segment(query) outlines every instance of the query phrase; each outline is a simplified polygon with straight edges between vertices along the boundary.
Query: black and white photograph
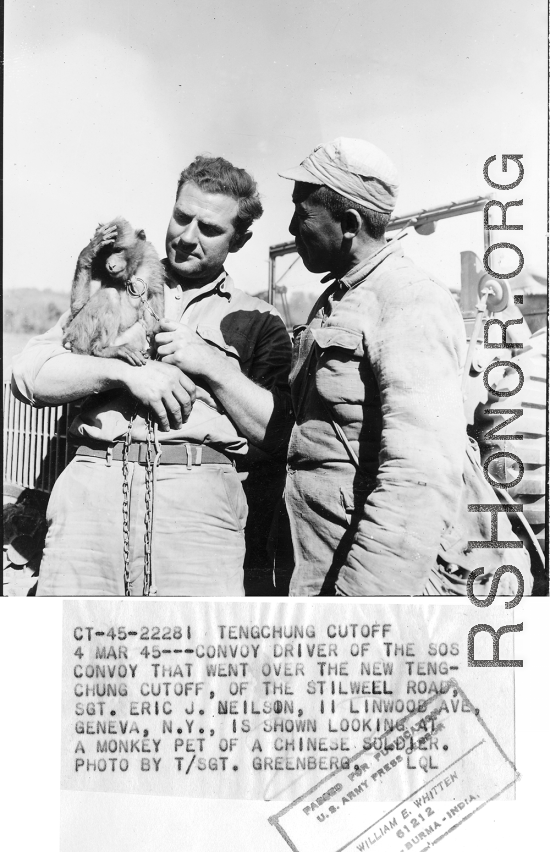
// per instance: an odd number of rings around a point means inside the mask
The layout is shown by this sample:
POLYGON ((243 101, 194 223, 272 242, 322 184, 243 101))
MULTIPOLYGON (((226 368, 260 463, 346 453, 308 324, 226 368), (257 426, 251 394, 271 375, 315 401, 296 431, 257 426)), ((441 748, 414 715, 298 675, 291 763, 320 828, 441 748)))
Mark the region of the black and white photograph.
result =
POLYGON ((472 847, 516 848, 529 825, 541 827, 544 780, 530 736, 548 701, 541 678, 548 596, 548 10, 543 2, 416 0, 325 2, 278 0, 110 0, 7 0, 4 11, 3 522, 4 647, 13 693, 5 707, 15 847, 78 850, 214 849, 322 852, 472 847), (424 761, 397 760, 401 745, 424 761), (30 758, 41 766, 31 780, 30 758))

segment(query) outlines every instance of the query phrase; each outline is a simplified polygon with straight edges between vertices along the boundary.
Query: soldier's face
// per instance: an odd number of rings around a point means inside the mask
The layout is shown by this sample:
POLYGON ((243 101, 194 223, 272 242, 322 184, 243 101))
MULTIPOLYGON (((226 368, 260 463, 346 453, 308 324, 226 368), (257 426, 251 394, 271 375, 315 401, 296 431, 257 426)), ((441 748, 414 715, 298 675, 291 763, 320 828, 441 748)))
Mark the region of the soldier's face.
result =
POLYGON ((215 278, 221 270, 229 251, 235 251, 235 221, 239 203, 233 197, 215 193, 205 192, 192 182, 187 182, 180 189, 168 228, 166 240, 166 250, 168 261, 173 270, 184 278, 192 279, 196 283, 205 283, 215 278))
POLYGON ((341 223, 334 220, 330 212, 318 204, 307 195, 311 186, 298 183, 295 186, 292 199, 295 207, 294 214, 289 226, 289 231, 295 239, 297 250, 305 266, 310 272, 319 273, 334 271, 341 253, 343 236, 341 223))

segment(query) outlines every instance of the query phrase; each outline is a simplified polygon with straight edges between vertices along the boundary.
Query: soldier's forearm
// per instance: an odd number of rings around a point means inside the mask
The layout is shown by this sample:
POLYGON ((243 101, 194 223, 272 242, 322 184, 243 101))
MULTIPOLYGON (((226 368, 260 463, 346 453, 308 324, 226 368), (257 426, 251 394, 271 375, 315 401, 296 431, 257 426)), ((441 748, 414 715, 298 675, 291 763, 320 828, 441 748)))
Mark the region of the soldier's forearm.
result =
POLYGON ((70 355, 52 358, 43 365, 37 374, 34 387, 36 401, 46 405, 54 405, 70 402, 93 393, 126 386, 125 378, 127 370, 137 369, 118 359, 95 358, 90 355, 70 355))
POLYGON ((235 424, 240 432, 255 445, 261 447, 264 443, 270 422, 275 414, 275 399, 272 393, 256 384, 230 365, 225 358, 220 358, 216 365, 216 369, 206 378, 213 392, 235 424))

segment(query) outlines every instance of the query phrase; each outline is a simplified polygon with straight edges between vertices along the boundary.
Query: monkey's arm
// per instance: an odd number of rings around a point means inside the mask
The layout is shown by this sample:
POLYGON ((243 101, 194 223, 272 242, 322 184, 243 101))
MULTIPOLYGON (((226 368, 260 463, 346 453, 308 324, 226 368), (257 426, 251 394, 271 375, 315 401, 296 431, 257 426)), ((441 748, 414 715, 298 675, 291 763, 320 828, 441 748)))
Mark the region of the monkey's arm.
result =
POLYGON ((73 317, 83 308, 90 298, 90 292, 92 276, 92 264, 99 251, 104 247, 115 242, 117 231, 116 226, 110 227, 99 225, 91 241, 80 253, 77 263, 71 291, 71 313, 73 317))
POLYGON ((84 306, 90 298, 92 273, 91 270, 93 260, 93 256, 90 251, 90 246, 87 246, 80 254, 77 263, 71 290, 71 315, 74 317, 84 306))

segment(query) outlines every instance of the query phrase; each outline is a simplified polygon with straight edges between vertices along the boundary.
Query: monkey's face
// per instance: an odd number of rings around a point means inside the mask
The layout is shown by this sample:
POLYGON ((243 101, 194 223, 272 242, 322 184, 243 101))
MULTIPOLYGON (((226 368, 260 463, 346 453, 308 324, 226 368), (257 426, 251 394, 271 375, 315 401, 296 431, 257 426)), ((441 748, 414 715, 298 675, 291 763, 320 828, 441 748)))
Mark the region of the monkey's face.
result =
POLYGON ((105 267, 110 277, 117 281, 126 279, 128 268, 127 253, 125 247, 118 245, 115 242, 115 245, 105 259, 105 267))
POLYGON ((222 194, 204 192, 195 183, 189 182, 181 187, 168 227, 166 241, 166 251, 169 264, 176 273, 183 278, 192 279, 193 286, 199 286, 214 280, 221 270, 229 252, 235 250, 235 221, 238 209, 237 199, 222 194))

